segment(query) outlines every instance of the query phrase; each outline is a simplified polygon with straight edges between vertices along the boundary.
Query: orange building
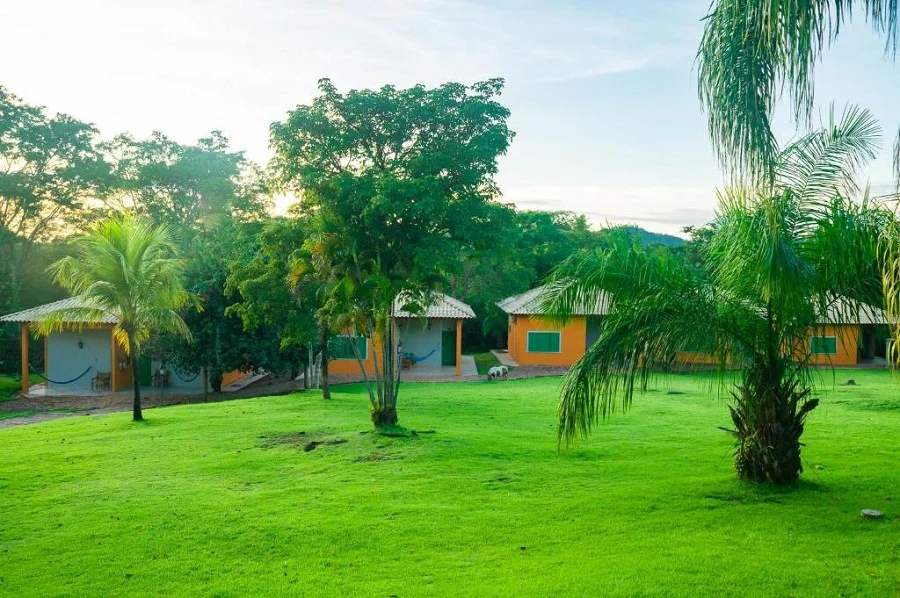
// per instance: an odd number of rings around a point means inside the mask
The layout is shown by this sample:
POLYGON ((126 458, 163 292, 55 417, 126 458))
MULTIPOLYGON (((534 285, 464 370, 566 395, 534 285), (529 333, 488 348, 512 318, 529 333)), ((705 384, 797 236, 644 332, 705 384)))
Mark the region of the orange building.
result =
MULTIPOLYGON (((63 395, 68 394, 77 396, 91 393, 123 391, 133 387, 133 374, 131 362, 122 345, 114 340, 112 333, 117 321, 115 315, 110 314, 100 322, 86 322, 77 318, 67 319, 68 328, 44 336, 44 369, 39 375, 45 380, 41 390, 63 395)), ((81 297, 72 297, 0 317, 0 322, 20 323, 22 352, 22 393, 30 393, 28 354, 30 337, 29 326, 44 319, 51 313, 85 306, 81 297)), ((138 375, 141 386, 153 386, 155 382, 174 391, 187 392, 202 392, 203 378, 201 374, 183 374, 173 367, 166 368, 163 364, 142 358, 138 375)), ((247 374, 236 371, 223 374, 223 386, 242 378, 247 374)))
MULTIPOLYGON (((463 375, 462 340, 462 320, 476 317, 470 306, 454 298, 441 294, 436 294, 433 303, 427 307, 424 314, 414 314, 404 310, 401 301, 394 301, 394 332, 400 343, 400 351, 405 357, 408 365, 419 373, 430 370, 437 374, 440 368, 453 367, 457 376, 463 375)), ((379 360, 383 359, 380 341, 346 334, 335 338, 330 346, 331 358, 329 365, 329 374, 357 375, 361 373, 356 354, 360 354, 366 374, 374 374, 374 357, 376 350, 379 360), (354 341, 356 345, 355 352, 353 346, 354 341)))
MULTIPOLYGON (((604 296, 596 305, 581 307, 565 324, 553 323, 542 317, 540 295, 544 287, 539 287, 501 301, 497 305, 508 314, 508 355, 520 365, 571 367, 599 337, 603 317, 607 312, 608 301, 604 296)), ((796 350, 797 359, 803 359, 808 350, 812 363, 831 366, 850 366, 874 362, 884 356, 885 347, 878 342, 877 327, 886 325, 887 321, 882 310, 866 306, 852 317, 840 316, 835 311, 810 333, 808 342, 796 350)), ((716 362, 711 355, 698 352, 682 352, 677 354, 677 361, 687 365, 708 366, 716 362)), ((851 310, 840 310, 844 313, 851 310)))
POLYGON ((588 347, 596 341, 599 336, 602 318, 607 312, 607 302, 604 297, 595 305, 582 307, 564 324, 550 322, 541 316, 542 311, 539 297, 544 287, 539 287, 501 301, 497 305, 508 314, 508 355, 520 365, 570 367, 582 356, 588 347))
POLYGON ((887 320, 884 311, 867 305, 858 310, 849 310, 843 304, 839 310, 836 306, 811 333, 808 341, 797 350, 798 357, 809 354, 813 363, 824 365, 851 366, 863 363, 870 363, 885 356, 884 338, 879 342, 878 327, 886 328, 887 320), (852 311, 852 315, 846 315, 852 311))

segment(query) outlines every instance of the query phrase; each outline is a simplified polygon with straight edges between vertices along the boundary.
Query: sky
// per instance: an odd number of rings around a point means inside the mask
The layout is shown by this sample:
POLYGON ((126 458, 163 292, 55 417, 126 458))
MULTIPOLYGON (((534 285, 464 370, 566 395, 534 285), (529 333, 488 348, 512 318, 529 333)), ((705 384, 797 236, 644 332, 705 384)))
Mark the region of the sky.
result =
MULTIPOLYGON (((706 120, 697 96, 694 58, 710 0, 569 1, 365 0, 3 0, 0 4, 0 84, 27 101, 95 123, 105 138, 126 131, 143 138, 156 129, 183 143, 191 143, 215 129, 223 130, 235 148, 261 164, 269 160, 268 127, 295 106, 313 99, 318 79, 328 76, 340 89, 439 84, 450 80, 468 83, 501 76, 507 83, 501 100, 511 111, 510 126, 517 134, 507 155, 501 158, 498 179, 504 200, 522 209, 569 210, 585 214, 595 225, 632 223, 657 232, 678 233, 685 226, 703 224, 713 217, 722 176, 708 138, 706 120)), ((821 110, 851 102, 870 108, 885 126, 884 150, 863 176, 876 189, 888 190, 892 182, 890 148, 900 120, 900 66, 883 58, 883 42, 860 22, 847 27, 815 73, 821 110)), ((796 133, 784 109, 777 116, 779 138, 785 143, 796 133)))

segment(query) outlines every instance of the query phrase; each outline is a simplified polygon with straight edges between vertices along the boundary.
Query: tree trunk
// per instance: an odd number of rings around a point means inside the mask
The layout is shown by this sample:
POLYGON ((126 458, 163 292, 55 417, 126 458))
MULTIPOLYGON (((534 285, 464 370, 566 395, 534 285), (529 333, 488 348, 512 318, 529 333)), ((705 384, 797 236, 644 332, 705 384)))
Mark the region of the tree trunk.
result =
POLYGON ((323 399, 331 399, 329 381, 329 356, 328 345, 329 335, 328 328, 323 326, 320 332, 321 356, 321 384, 323 396, 323 399))
POLYGON ((140 388, 140 368, 139 370, 140 359, 139 350, 132 336, 129 340, 131 350, 132 364, 133 390, 134 394, 133 403, 133 421, 142 421, 141 393, 140 388))
POLYGON ((218 364, 213 365, 210 373, 210 378, 209 382, 211 387, 214 392, 221 392, 223 377, 222 369, 218 364))
POLYGON ((373 408, 371 414, 373 423, 377 428, 390 427, 398 425, 398 420, 396 408, 388 408, 380 404, 377 408, 373 408))
POLYGON ((398 425, 398 418, 396 406, 397 394, 397 388, 394 375, 395 369, 399 367, 397 356, 397 349, 392 318, 389 318, 383 334, 382 345, 382 377, 384 384, 381 399, 372 411, 372 421, 377 428, 392 427, 398 425))
POLYGON ((750 369, 744 382, 734 394, 734 404, 729 407, 735 430, 728 430, 737 440, 733 465, 740 478, 754 481, 781 484, 791 484, 797 481, 802 470, 801 451, 802 444, 800 440, 807 416, 818 404, 818 399, 809 399, 810 389, 802 388, 797 380, 782 380, 783 371, 780 366, 759 375, 759 370, 750 369))

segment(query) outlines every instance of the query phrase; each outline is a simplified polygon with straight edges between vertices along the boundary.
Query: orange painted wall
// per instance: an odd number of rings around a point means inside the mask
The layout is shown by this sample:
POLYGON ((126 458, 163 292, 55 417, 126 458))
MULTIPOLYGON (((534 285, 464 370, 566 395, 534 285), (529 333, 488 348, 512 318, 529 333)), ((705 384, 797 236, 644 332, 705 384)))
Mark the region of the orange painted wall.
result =
MULTIPOLYGON (((857 365, 858 359, 859 325, 847 325, 833 326, 829 325, 810 332, 811 336, 835 336, 837 340, 837 355, 815 355, 811 357, 812 362, 821 365, 857 365)), ((804 353, 808 348, 808 343, 804 348, 804 353)))
POLYGON ((550 324, 538 316, 516 315, 510 317, 508 333, 508 354, 521 365, 546 366, 559 366, 568 367, 574 364, 585 352, 586 338, 586 318, 580 316, 572 318, 566 325, 550 324), (532 331, 556 331, 561 332, 559 353, 527 353, 527 332, 532 331))
POLYGON ((675 362, 687 365, 714 365, 718 363, 717 359, 711 354, 700 352, 676 352, 675 362))
MULTIPOLYGON (((859 325, 830 325, 810 331, 809 336, 833 336, 837 338, 837 355, 811 355, 811 362, 818 365, 852 366, 858 364, 859 325)), ((716 359, 708 354, 696 352, 678 352, 676 359, 679 363, 689 365, 716 365, 716 359)), ((796 353, 795 358, 800 359, 804 358, 809 348, 808 340, 796 353)))
MULTIPOLYGON (((585 352, 586 334, 586 319, 582 317, 573 318, 566 326, 552 325, 535 316, 516 315, 509 318, 508 333, 508 354, 521 365, 546 366, 561 366, 568 367, 575 363, 585 352), (527 353, 527 332, 534 330, 561 330, 561 353, 527 353)), ((811 332, 810 335, 837 336, 837 355, 820 355, 812 356, 813 363, 824 365, 851 366, 858 364, 858 347, 859 325, 829 326, 811 332)), ((693 352, 679 352, 676 360, 683 364, 698 365, 713 365, 717 361, 710 355, 693 352)), ((798 353, 806 352, 808 346, 798 353)))
POLYGON ((238 370, 234 370, 234 371, 223 373, 222 385, 223 387, 228 385, 240 379, 245 377, 247 374, 238 370))
MULTIPOLYGON (((358 361, 355 359, 331 359, 329 363, 329 374, 346 375, 360 375, 360 369, 358 361)), ((373 343, 371 339, 367 339, 367 356, 363 363, 364 368, 367 375, 374 375, 374 369, 373 351, 378 350, 381 358, 381 349, 380 344, 373 343)))

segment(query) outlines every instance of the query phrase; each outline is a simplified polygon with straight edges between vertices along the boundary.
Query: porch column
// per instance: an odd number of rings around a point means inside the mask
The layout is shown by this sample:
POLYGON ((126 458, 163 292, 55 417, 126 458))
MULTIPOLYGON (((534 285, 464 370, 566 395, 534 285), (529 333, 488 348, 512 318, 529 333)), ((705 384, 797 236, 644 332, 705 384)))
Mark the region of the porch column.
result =
POLYGON ((28 323, 24 321, 21 325, 21 348, 22 370, 22 381, 21 379, 22 393, 24 394, 28 393, 30 389, 29 376, 28 353, 29 355, 29 342, 28 323))
POLYGON ((457 318, 456 325, 456 363, 455 376, 462 376, 461 354, 462 332, 462 320, 457 318))

